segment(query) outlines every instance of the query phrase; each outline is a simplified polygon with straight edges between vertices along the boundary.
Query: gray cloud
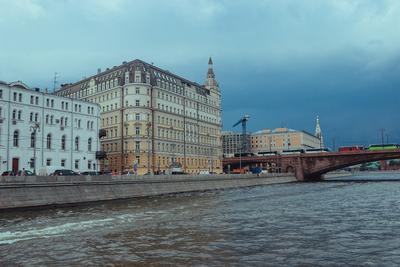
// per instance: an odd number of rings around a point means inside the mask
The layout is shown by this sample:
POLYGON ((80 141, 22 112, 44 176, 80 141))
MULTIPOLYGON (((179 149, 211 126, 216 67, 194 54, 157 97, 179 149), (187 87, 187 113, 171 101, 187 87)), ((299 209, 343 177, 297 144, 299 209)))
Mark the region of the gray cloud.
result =
POLYGON ((395 0, 338 0, 334 1, 296 0, 275 1, 271 0, 235 1, 191 0, 149 1, 67 0, 56 1, 46 0, 0 0, 0 35, 0 80, 23 80, 32 86, 51 87, 54 72, 60 72, 60 82, 71 82, 94 73, 98 67, 104 68, 119 64, 123 61, 139 58, 198 82, 204 81, 208 56, 214 56, 215 69, 223 94, 224 129, 228 129, 244 113, 251 114, 250 129, 255 130, 266 127, 277 127, 282 125, 312 131, 316 115, 320 114, 327 140, 336 138, 339 143, 372 142, 379 128, 384 128, 400 143, 399 128, 394 122, 399 120, 398 100, 399 96, 400 48, 400 2, 395 0))

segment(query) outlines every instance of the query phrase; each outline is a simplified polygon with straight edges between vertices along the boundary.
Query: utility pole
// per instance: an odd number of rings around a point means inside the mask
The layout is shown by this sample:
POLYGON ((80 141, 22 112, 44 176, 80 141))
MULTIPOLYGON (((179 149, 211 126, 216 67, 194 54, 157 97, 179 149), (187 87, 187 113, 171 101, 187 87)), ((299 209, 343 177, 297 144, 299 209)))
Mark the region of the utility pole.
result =
POLYGON ((35 122, 33 126, 32 124, 30 127, 31 132, 32 131, 34 135, 33 146, 34 153, 33 160, 33 164, 34 170, 33 172, 35 176, 36 174, 36 162, 37 164, 36 157, 36 134, 39 130, 40 132, 39 123, 35 122))
POLYGON ((381 128, 381 138, 382 148, 384 144, 384 128, 381 128))
POLYGON ((389 144, 389 134, 386 134, 386 144, 389 144))

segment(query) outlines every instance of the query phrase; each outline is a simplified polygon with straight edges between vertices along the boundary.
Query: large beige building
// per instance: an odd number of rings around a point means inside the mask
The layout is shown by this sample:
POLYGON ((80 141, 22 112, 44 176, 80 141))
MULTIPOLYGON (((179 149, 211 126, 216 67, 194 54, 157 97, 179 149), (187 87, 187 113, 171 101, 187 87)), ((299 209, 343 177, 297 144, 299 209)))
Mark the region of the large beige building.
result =
POLYGON ((105 71, 98 70, 97 74, 73 84, 63 85, 55 94, 93 102, 101 105, 101 124, 106 133, 101 142, 102 149, 107 152, 108 158, 104 160, 102 168, 117 172, 137 169, 138 174, 143 174, 149 172, 168 172, 171 165, 181 164, 183 171, 190 173, 197 173, 204 170, 222 173, 221 116, 221 93, 213 71, 213 63, 210 57, 207 76, 204 86, 193 82, 140 60, 126 62, 105 71))
POLYGON ((297 150, 302 149, 323 148, 323 144, 321 139, 307 132, 285 128, 277 128, 272 130, 268 129, 261 130, 251 134, 251 150, 253 153, 268 152, 281 152, 285 150, 297 150))

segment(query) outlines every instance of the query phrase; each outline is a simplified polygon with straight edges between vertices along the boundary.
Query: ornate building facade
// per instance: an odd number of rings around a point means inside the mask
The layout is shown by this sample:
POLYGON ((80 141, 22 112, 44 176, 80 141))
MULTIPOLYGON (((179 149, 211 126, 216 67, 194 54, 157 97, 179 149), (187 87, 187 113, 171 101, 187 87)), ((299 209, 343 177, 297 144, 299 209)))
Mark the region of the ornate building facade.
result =
POLYGON ((213 69, 213 63, 210 57, 205 85, 201 85, 140 60, 125 62, 103 72, 99 69, 97 74, 73 84, 63 85, 55 94, 100 104, 101 108, 101 124, 107 135, 101 139, 102 150, 107 152, 107 158, 103 162, 102 168, 116 172, 129 171, 141 174, 147 173, 168 172, 172 165, 180 165, 185 173, 196 173, 205 170, 222 173, 221 116, 221 94, 213 69))

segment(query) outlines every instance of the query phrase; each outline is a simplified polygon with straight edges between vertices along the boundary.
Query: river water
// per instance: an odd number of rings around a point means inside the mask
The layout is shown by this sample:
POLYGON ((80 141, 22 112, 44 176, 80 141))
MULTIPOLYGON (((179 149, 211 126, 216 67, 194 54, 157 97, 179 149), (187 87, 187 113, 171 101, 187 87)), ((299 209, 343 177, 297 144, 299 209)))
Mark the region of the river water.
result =
POLYGON ((86 206, 41 210, 0 213, 0 266, 181 266, 374 266, 400 266, 400 173, 376 173, 356 175, 317 183, 293 183, 218 191, 184 194, 111 202, 86 206))

